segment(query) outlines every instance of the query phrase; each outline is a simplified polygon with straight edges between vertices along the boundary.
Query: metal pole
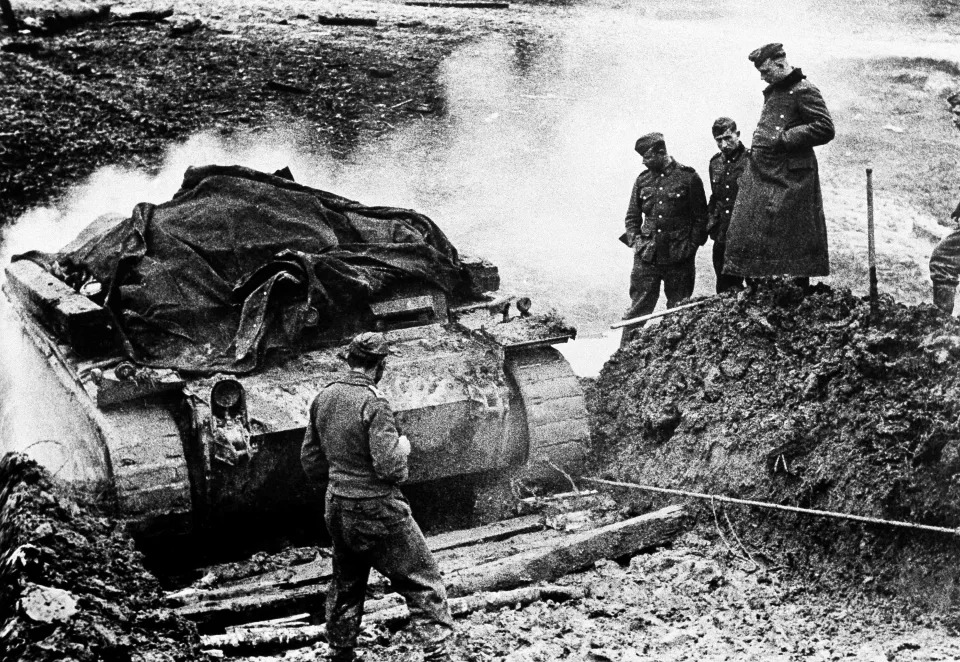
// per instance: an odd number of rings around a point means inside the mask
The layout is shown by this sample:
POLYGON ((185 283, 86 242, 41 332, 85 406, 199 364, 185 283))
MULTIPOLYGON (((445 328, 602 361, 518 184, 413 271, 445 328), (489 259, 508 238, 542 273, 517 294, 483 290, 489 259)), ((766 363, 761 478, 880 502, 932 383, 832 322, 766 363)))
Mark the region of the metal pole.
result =
POLYGON ((624 327, 636 325, 658 317, 667 316, 682 310, 700 306, 712 301, 714 297, 712 296, 702 300, 666 309, 665 310, 621 321, 611 325, 610 329, 616 329, 624 327))
POLYGON ((867 523, 909 528, 941 533, 946 533, 960 536, 960 528, 949 528, 876 518, 776 504, 766 502, 740 499, 730 497, 665 488, 594 478, 582 478, 587 482, 629 489, 656 492, 688 497, 752 506, 798 513, 857 521, 867 523))
POLYGON ((878 304, 878 284, 877 280, 875 246, 874 229, 874 216, 872 168, 866 168, 867 192, 868 242, 869 286, 869 297, 871 318, 876 320, 878 304))

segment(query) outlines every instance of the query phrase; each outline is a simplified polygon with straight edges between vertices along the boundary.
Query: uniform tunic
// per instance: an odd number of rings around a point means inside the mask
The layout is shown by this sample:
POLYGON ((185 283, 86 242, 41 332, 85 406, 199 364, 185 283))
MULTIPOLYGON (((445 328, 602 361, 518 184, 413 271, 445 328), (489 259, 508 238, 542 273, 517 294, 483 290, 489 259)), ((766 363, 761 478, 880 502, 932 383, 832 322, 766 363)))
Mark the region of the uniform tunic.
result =
POLYGON ((655 308, 662 282, 669 306, 673 306, 693 293, 695 274, 694 258, 698 247, 706 242, 707 234, 707 204, 702 181, 693 168, 681 164, 672 159, 662 173, 644 170, 637 178, 633 187, 625 219, 626 239, 634 248, 634 259, 630 287, 631 305, 623 317, 627 319, 647 314, 655 308))
POLYGON ((716 289, 717 293, 742 286, 742 277, 722 274, 726 244, 726 236, 735 202, 739 191, 739 180, 747 164, 749 152, 741 142, 729 157, 721 151, 712 157, 709 164, 709 172, 711 188, 711 194, 708 204, 708 233, 714 241, 712 255, 716 281, 716 289))
POLYGON ((817 164, 813 148, 831 141, 835 134, 833 122, 819 89, 807 81, 799 69, 795 69, 783 80, 764 89, 764 107, 753 137, 747 168, 743 175, 727 235, 724 273, 750 276, 792 275, 797 276, 824 276, 829 274, 827 236, 817 164))
MULTIPOLYGON (((956 287, 960 281, 960 226, 959 224, 954 230, 943 238, 933 250, 929 264, 931 279, 934 284, 948 285, 956 287)), ((960 203, 952 215, 953 221, 960 223, 960 203)))
POLYGON ((370 569, 374 568, 389 579, 393 588, 404 597, 411 616, 411 627, 430 657, 442 653, 453 627, 441 574, 398 484, 408 476, 407 456, 402 452, 392 410, 366 374, 354 370, 324 387, 313 402, 301 452, 302 467, 310 479, 327 483, 325 520, 333 545, 333 577, 327 594, 326 615, 329 644, 335 649, 346 650, 356 647, 370 569))

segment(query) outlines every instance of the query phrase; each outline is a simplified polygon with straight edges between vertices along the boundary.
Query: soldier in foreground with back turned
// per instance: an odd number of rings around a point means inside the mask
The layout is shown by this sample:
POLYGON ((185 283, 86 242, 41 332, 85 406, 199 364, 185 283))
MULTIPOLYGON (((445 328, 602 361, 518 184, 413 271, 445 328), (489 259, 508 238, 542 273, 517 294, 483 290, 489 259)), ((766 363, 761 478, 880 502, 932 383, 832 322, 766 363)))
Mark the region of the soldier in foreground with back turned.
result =
MULTIPOLYGON (((933 296, 934 304, 949 315, 953 314, 957 286, 960 281, 960 203, 950 216, 957 225, 952 232, 944 237, 935 248, 930 259, 930 273, 933 286, 933 296)), ((955 127, 960 130, 960 92, 956 92, 948 97, 947 101, 950 107, 955 127)))
MULTIPOLYGON (((693 168, 678 163, 667 152, 663 135, 659 133, 649 133, 636 141, 635 150, 642 156, 645 169, 637 178, 633 187, 625 219, 625 233, 621 239, 635 251, 630 281, 631 304, 622 319, 628 319, 652 313, 659 298, 661 283, 670 308, 692 295, 695 282, 695 255, 698 247, 707 242, 707 205, 702 181, 693 168)), ((624 341, 630 337, 629 328, 624 331, 624 341)))
POLYGON ((786 275, 795 277, 798 286, 808 286, 810 276, 829 276, 827 232, 814 147, 828 143, 835 135, 834 124, 819 89, 808 81, 802 71, 788 65, 782 43, 766 44, 748 55, 768 86, 764 91, 764 106, 753 136, 747 166, 743 175, 729 226, 724 261, 724 273, 755 278, 786 275))
POLYGON ((333 545, 333 578, 327 595, 326 614, 330 661, 345 662, 354 661, 369 573, 373 567, 390 580, 393 589, 403 596, 410 612, 412 632, 422 641, 426 661, 449 661, 448 640, 454 629, 440 572, 398 484, 407 478, 410 442, 398 432, 391 408, 375 386, 382 376, 389 351, 387 340, 381 333, 366 332, 351 340, 346 358, 350 370, 339 379, 326 385, 314 399, 301 453, 302 465, 309 479, 327 484, 325 520, 333 545))
POLYGON ((740 140, 740 134, 735 121, 727 117, 720 117, 712 124, 712 134, 720 151, 710 159, 709 171, 711 194, 708 204, 708 232, 713 241, 712 259, 716 278, 716 290, 717 294, 733 289, 741 289, 743 285, 743 277, 723 274, 723 268, 727 231, 739 188, 739 179, 745 168, 749 152, 740 140))

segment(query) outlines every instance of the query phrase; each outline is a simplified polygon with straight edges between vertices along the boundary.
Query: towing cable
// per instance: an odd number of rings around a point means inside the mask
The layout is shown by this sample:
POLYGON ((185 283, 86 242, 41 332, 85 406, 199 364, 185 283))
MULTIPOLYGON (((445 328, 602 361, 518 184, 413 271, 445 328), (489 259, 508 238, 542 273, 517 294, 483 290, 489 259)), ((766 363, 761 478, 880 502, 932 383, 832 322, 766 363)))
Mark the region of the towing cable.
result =
POLYGON ((666 488, 588 477, 581 479, 587 482, 626 489, 655 492, 714 501, 730 503, 832 518, 849 520, 873 524, 914 529, 960 536, 960 527, 956 528, 942 527, 842 513, 783 505, 760 501, 740 499, 719 495, 708 494, 676 489, 666 488))

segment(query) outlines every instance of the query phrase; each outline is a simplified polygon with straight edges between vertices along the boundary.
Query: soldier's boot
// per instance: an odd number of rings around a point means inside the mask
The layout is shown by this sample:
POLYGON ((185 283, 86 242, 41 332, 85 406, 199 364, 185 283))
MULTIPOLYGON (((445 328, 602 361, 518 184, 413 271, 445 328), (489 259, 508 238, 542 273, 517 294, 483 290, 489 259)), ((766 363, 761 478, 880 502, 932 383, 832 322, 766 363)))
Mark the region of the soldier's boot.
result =
POLYGON ((423 650, 424 654, 424 662, 452 662, 453 660, 449 650, 449 642, 443 641, 437 643, 425 646, 423 650))
POLYGON ((935 305, 948 315, 953 314, 956 291, 956 285, 941 283, 933 283, 933 301, 935 305))

